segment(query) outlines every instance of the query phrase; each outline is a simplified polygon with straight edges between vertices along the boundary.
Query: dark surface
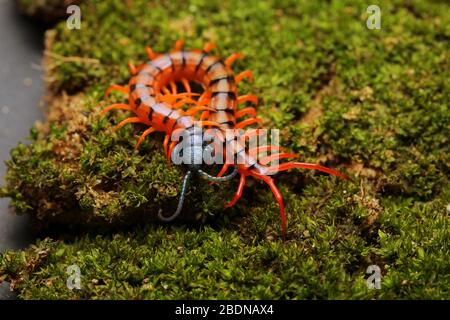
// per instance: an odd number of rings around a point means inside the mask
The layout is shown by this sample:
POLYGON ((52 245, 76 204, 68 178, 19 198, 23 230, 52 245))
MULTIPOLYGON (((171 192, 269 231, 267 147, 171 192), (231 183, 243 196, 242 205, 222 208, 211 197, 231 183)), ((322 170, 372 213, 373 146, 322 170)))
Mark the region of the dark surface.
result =
MULTIPOLYGON (((9 153, 11 149, 16 146, 19 140, 26 143, 30 128, 36 120, 43 119, 43 111, 38 105, 43 93, 41 63, 43 48, 43 39, 44 27, 37 24, 18 14, 14 0, 0 0, 0 175, 2 179, 2 186, 6 168, 4 161, 10 158, 9 153)), ((26 216, 18 216, 13 213, 13 209, 9 208, 9 199, 0 199, 0 252, 9 249, 16 249, 26 247, 32 240, 30 224, 26 216)), ((14 297, 9 291, 7 284, 3 283, 0 287, 0 299, 6 299, 14 297)))

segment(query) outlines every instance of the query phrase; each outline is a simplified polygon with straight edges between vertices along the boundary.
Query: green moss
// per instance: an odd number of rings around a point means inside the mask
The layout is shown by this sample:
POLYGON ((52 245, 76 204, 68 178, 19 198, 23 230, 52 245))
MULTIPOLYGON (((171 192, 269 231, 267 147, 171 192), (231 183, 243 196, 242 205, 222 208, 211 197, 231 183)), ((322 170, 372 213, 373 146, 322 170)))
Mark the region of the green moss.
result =
POLYGON ((87 1, 82 7, 82 30, 68 30, 63 22, 55 27, 50 64, 50 93, 58 97, 69 91, 70 96, 51 107, 57 111, 47 131, 31 130, 31 144, 13 148, 2 195, 10 197, 18 212, 27 212, 43 225, 77 226, 70 238, 53 236, 24 251, 4 253, 0 259, 0 279, 10 280, 21 298, 317 298, 449 298, 449 228, 446 207, 450 202, 450 135, 448 41, 450 37, 448 5, 435 1, 381 1, 382 30, 367 30, 365 1, 193 1, 186 5, 167 0, 156 6, 145 1, 110 1, 87 1), (199 48, 209 39, 217 43, 220 56, 242 51, 248 58, 234 63, 236 72, 251 69, 256 81, 238 85, 241 93, 253 92, 261 98, 260 114, 266 127, 282 128, 283 145, 302 155, 304 161, 319 162, 352 173, 353 181, 343 181, 313 172, 289 172, 276 177, 288 211, 287 242, 281 241, 277 205, 266 187, 256 182, 249 185, 236 209, 226 210, 221 205, 231 197, 237 182, 218 185, 197 184, 191 189, 181 221, 173 225, 160 225, 154 220, 159 210, 173 212, 182 175, 178 168, 168 166, 163 156, 161 135, 148 138, 139 152, 133 149, 142 127, 130 125, 113 134, 110 128, 127 115, 119 111, 103 118, 98 115, 99 105, 123 100, 119 94, 102 103, 104 89, 111 83, 125 83, 129 77, 127 61, 145 61, 144 45, 150 45, 155 51, 168 52, 177 38, 184 38, 188 47, 199 48), (69 291, 66 286, 66 267, 74 263, 82 269, 82 291, 69 291), (367 266, 377 264, 383 273, 381 290, 369 290, 365 283, 367 266))

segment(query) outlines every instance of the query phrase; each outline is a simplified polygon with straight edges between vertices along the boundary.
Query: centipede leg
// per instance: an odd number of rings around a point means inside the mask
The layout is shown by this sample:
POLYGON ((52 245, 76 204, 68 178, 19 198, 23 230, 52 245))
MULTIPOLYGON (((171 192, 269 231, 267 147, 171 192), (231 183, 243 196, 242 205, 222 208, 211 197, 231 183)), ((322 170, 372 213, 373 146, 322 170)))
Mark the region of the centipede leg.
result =
POLYGON ((230 55, 224 62, 225 65, 230 67, 237 59, 240 59, 244 57, 244 55, 240 53, 234 53, 230 55))
POLYGON ((210 111, 206 111, 202 112, 202 113, 200 117, 200 121, 204 121, 208 118, 210 113, 208 112, 210 111))
POLYGON ((182 78, 184 79, 181 79, 181 81, 186 90, 186 92, 190 94, 191 92, 191 88, 189 82, 186 78, 182 78))
POLYGON ((121 103, 123 104, 113 104, 109 106, 104 108, 100 113, 102 115, 103 115, 108 112, 112 110, 117 109, 123 110, 132 111, 133 109, 130 105, 121 103))
POLYGON ((258 129, 254 129, 248 130, 242 135, 238 138, 242 141, 245 141, 245 139, 249 139, 256 136, 257 137, 265 133, 265 131, 261 129, 257 128, 258 129))
POLYGON ((146 129, 140 137, 135 147, 135 149, 139 149, 139 148, 141 144, 144 140, 146 136, 155 131, 155 129, 151 127, 147 129, 146 129))
POLYGON ((121 92, 125 94, 129 94, 130 92, 129 88, 124 86, 116 85, 110 85, 105 92, 105 97, 106 97, 113 91, 117 91, 121 92))
POLYGON ((287 162, 289 163, 284 163, 279 165, 275 167, 269 167, 270 171, 274 172, 273 173, 287 170, 295 168, 300 168, 305 169, 316 170, 324 172, 332 175, 337 176, 343 179, 350 179, 344 174, 343 174, 336 170, 322 166, 317 164, 298 162, 287 162))
POLYGON ((176 141, 172 141, 170 144, 167 155, 166 158, 167 156, 167 160, 170 164, 171 156, 171 155, 175 146, 177 143, 176 141))
POLYGON ((257 97, 253 95, 249 94, 247 95, 239 96, 237 99, 237 103, 240 104, 246 102, 250 102, 256 105, 258 104, 258 97, 257 97))
POLYGON ((174 81, 171 81, 170 84, 171 91, 173 95, 176 95, 177 93, 177 87, 174 81))
POLYGON ((134 75, 137 73, 137 69, 135 65, 131 62, 129 62, 128 65, 129 69, 133 76, 134 75))
MULTIPOLYGON (((200 94, 195 93, 191 93, 183 92, 184 93, 179 93, 175 95, 170 94, 161 96, 159 97, 159 101, 162 102, 166 102, 170 104, 173 104, 178 99, 186 98, 187 97, 199 95, 200 94)), ((197 104, 197 101, 191 100, 194 101, 193 103, 197 104)))
POLYGON ((200 106, 209 104, 210 98, 210 93, 208 92, 204 92, 199 98, 197 101, 197 105, 199 105, 200 106))
POLYGON ((122 121, 117 125, 113 128, 113 132, 117 131, 120 128, 129 123, 142 123, 142 120, 140 118, 136 117, 130 117, 132 118, 128 118, 122 121))
POLYGON ((263 146, 259 146, 248 150, 248 154, 253 157, 255 157, 259 154, 263 152, 274 151, 272 150, 282 151, 283 149, 283 148, 279 146, 269 145, 265 145, 263 146))
POLYGON ((169 95, 171 95, 171 93, 169 89, 165 86, 165 87, 162 88, 162 89, 164 93, 164 94, 169 95))
POLYGON ((178 51, 182 50, 182 49, 184 45, 184 40, 180 39, 176 41, 174 47, 174 51, 178 51))
POLYGON ((176 97, 170 94, 168 95, 162 95, 158 97, 158 102, 165 102, 169 104, 173 104, 177 99, 176 97))
MULTIPOLYGON (((189 98, 185 98, 181 100, 174 104, 173 105, 172 107, 175 109, 177 109, 181 107, 186 104, 196 104, 196 101, 193 100, 189 98)), ((208 107, 195 107, 198 108, 204 108, 202 109, 206 110, 204 109, 208 107)))
POLYGON ((286 234, 286 217, 285 212, 282 195, 276 186, 272 178, 271 178, 267 176, 260 176, 259 178, 263 180, 266 184, 268 184, 272 192, 278 203, 279 207, 279 212, 281 220, 281 228, 283 240, 285 240, 286 234))
POLYGON ((214 49, 217 46, 214 43, 210 42, 209 42, 205 44, 202 50, 205 53, 207 53, 214 49))
POLYGON ((177 99, 181 98, 195 96, 200 96, 200 94, 199 93, 187 92, 181 92, 183 93, 179 93, 173 96, 176 97, 177 99))
POLYGON ((250 80, 251 81, 253 81, 253 74, 250 70, 246 70, 242 72, 235 76, 235 81, 237 85, 241 81, 246 78, 250 80))
POLYGON ((216 122, 207 120, 205 121, 199 121, 197 122, 200 127, 211 126, 220 128, 224 128, 222 127, 224 126, 216 122))
POLYGON ((238 200, 242 197, 243 190, 245 186, 246 180, 245 175, 243 174, 241 174, 239 182, 238 188, 232 200, 228 203, 223 206, 226 208, 228 208, 234 206, 238 200))
POLYGON ((168 152, 168 147, 170 140, 170 134, 166 134, 163 144, 164 152, 167 158, 168 152))
POLYGON ((238 129, 243 128, 250 125, 255 123, 259 123, 262 122, 262 119, 258 118, 251 118, 244 120, 236 124, 235 128, 238 129))
POLYGON ((202 106, 195 106, 186 111, 186 115, 193 116, 198 112, 207 110, 210 111, 216 111, 213 109, 208 107, 202 106))
POLYGON ((231 164, 225 163, 222 167, 220 171, 217 175, 217 177, 222 177, 228 169, 230 165, 231 164))
POLYGON ((154 53, 154 52, 150 47, 146 47, 145 49, 147 54, 148 59, 151 60, 155 59, 158 55, 154 53))
POLYGON ((257 113, 255 108, 253 107, 248 107, 237 111, 235 115, 236 118, 238 118, 242 117, 246 115, 249 115, 253 117, 256 117, 257 113))
POLYGON ((275 160, 280 161, 278 160, 289 158, 298 158, 299 156, 299 155, 292 153, 277 153, 279 154, 274 154, 263 157, 259 160, 259 163, 263 165, 266 165, 270 163, 275 160))

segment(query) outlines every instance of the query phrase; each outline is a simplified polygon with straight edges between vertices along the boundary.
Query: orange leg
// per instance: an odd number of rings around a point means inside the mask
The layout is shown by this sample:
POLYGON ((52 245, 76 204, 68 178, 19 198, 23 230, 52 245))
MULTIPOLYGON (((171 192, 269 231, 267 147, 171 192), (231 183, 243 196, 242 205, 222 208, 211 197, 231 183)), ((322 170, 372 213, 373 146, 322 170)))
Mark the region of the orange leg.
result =
POLYGON ((347 176, 333 169, 322 166, 317 164, 298 162, 287 162, 289 163, 284 163, 274 167, 269 167, 269 170, 273 173, 279 172, 287 170, 294 168, 298 168, 316 170, 324 172, 332 175, 337 176, 343 179, 349 179, 347 176))
POLYGON ((158 102, 167 102, 169 104, 173 104, 178 99, 174 97, 174 96, 170 94, 165 94, 167 95, 162 95, 157 97, 158 102))
POLYGON ((133 76, 134 75, 137 73, 137 69, 135 65, 131 62, 129 62, 128 65, 129 69, 133 76))
POLYGON ((107 89, 105 93, 105 97, 106 97, 113 91, 117 91, 121 92, 125 94, 129 94, 130 92, 128 87, 117 85, 110 85, 107 89))
POLYGON ((181 107, 186 104, 195 104, 196 102, 196 101, 189 98, 185 98, 172 105, 172 108, 177 109, 181 107))
POLYGON ((236 75, 235 80, 236 84, 237 84, 242 81, 242 80, 246 78, 250 80, 251 81, 253 81, 253 74, 250 70, 246 70, 236 75))
POLYGON ((146 129, 140 137, 137 144, 136 143, 135 149, 138 149, 143 141, 144 141, 145 137, 151 133, 155 131, 155 129, 151 127, 147 129, 146 129))
POLYGON ((250 102, 256 105, 258 104, 258 97, 257 97, 253 95, 248 94, 248 95, 239 96, 237 99, 238 104, 240 104, 246 102, 250 102))
POLYGON ((163 144, 164 150, 164 152, 167 158, 168 150, 168 146, 170 139, 170 134, 166 134, 163 144))
POLYGON ((186 78, 182 78, 184 79, 181 79, 181 81, 187 92, 187 93, 191 93, 191 88, 189 82, 186 78))
POLYGON ((257 159, 262 158, 266 156, 268 151, 274 151, 272 150, 282 151, 283 149, 283 148, 276 146, 262 146, 254 148, 248 150, 248 154, 252 157, 257 159), (263 153, 261 156, 260 153, 263 153))
POLYGON ((255 136, 258 136, 264 133, 261 129, 252 129, 247 131, 242 135, 240 136, 240 140, 243 141, 247 138, 251 138, 255 136))
POLYGON ((214 49, 216 46, 216 45, 210 42, 209 42, 205 44, 203 48, 203 52, 207 53, 214 49))
POLYGON ((145 49, 147 54, 148 59, 151 60, 155 59, 158 55, 154 53, 154 52, 150 47, 146 47, 145 49))
POLYGON ((247 126, 255 123, 259 123, 262 122, 262 119, 256 118, 251 118, 244 120, 236 124, 235 128, 238 129, 243 128, 247 126))
POLYGON ((180 93, 176 94, 178 95, 173 95, 178 98, 187 97, 196 96, 200 96, 200 94, 199 93, 187 92, 184 92, 180 93))
POLYGON ((196 104, 200 106, 209 104, 210 100, 210 93, 208 92, 204 92, 199 98, 197 102, 198 103, 196 104))
POLYGON ((100 113, 102 115, 114 109, 116 109, 132 111, 133 109, 130 105, 126 104, 113 104, 103 109, 100 113))
POLYGON ((282 195, 276 186, 272 178, 271 178, 267 176, 259 176, 259 178, 268 184, 278 203, 279 207, 279 211, 282 224, 281 227, 282 234, 283 240, 285 240, 286 232, 286 219, 285 212, 282 195))
MULTIPOLYGON (((197 105, 200 106, 205 106, 209 104, 210 100, 210 96, 209 92, 204 91, 197 101, 197 105)), ((204 121, 208 118, 210 114, 209 111, 205 111, 201 114, 200 119, 200 121, 204 121)))
POLYGON ((222 128, 224 127, 220 124, 216 122, 212 121, 205 120, 207 121, 199 121, 197 122, 200 127, 209 126, 217 127, 222 128))
POLYGON ((177 92, 177 87, 174 81, 171 81, 170 84, 171 89, 172 93, 173 94, 175 94, 176 96, 177 92))
POLYGON ((245 56, 243 54, 239 53, 234 53, 230 55, 224 62, 225 65, 230 67, 237 59, 241 59, 245 56))
POLYGON ((238 188, 233 198, 229 203, 225 204, 225 208, 228 208, 234 206, 238 200, 242 197, 243 190, 245 186, 246 180, 245 175, 243 174, 241 174, 239 183, 238 188))
POLYGON ((172 142, 171 142, 169 147, 168 152, 166 156, 167 158, 167 160, 170 164, 171 156, 171 155, 175 146, 177 143, 178 142, 174 141, 172 142))
POLYGON ((282 151, 283 149, 282 147, 278 146, 268 145, 264 145, 266 146, 259 146, 248 150, 248 154, 253 157, 256 157, 259 153, 266 152, 274 150, 282 151))
POLYGON ((182 49, 184 45, 184 40, 180 40, 182 39, 178 40, 175 43, 174 47, 174 51, 178 51, 182 50, 182 49))
POLYGON ((210 113, 208 111, 204 111, 204 113, 203 111, 200 117, 200 121, 204 121, 209 117, 210 113))
POLYGON ((289 158, 296 158, 300 157, 296 154, 290 153, 277 153, 279 154, 274 154, 263 157, 259 160, 259 163, 263 164, 261 165, 266 165, 270 163, 275 160, 279 160, 289 158))
POLYGON ((193 116, 198 112, 200 111, 204 111, 206 110, 214 112, 215 110, 215 109, 203 106, 195 106, 186 111, 186 115, 193 116))
POLYGON ((257 113, 255 108, 253 107, 246 107, 248 108, 244 108, 236 112, 236 113, 235 117, 238 118, 243 117, 241 116, 249 115, 253 117, 256 117, 257 113))
POLYGON ((177 100, 176 96, 170 94, 168 95, 163 95, 158 97, 158 102, 165 102, 169 104, 173 104, 177 100))
POLYGON ((169 89, 168 90, 167 86, 163 87, 162 89, 164 93, 164 94, 169 95, 171 95, 171 93, 169 89))
POLYGON ((228 169, 230 165, 231 164, 225 163, 220 171, 217 175, 217 177, 222 177, 228 169))
POLYGON ((117 125, 113 128, 113 132, 117 131, 120 128, 129 123, 143 123, 141 119, 137 117, 132 117, 124 120, 117 125))
MULTIPOLYGON (((166 102, 170 104, 176 103, 174 102, 178 99, 179 99, 187 97, 199 95, 200 94, 195 93, 191 93, 183 92, 184 93, 179 93, 175 95, 170 94, 162 96, 159 97, 159 101, 162 102, 166 102)), ((194 103, 197 103, 195 100, 194 103)))

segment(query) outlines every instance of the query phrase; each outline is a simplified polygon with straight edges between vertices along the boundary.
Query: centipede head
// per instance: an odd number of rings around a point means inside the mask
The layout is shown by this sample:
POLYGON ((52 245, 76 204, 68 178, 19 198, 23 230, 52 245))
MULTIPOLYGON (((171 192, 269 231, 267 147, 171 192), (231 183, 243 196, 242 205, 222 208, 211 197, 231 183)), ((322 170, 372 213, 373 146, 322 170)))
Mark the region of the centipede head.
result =
POLYGON ((196 126, 193 127, 184 131, 183 138, 174 148, 171 157, 173 163, 184 166, 186 173, 183 179, 178 205, 175 213, 168 217, 164 217, 160 212, 158 217, 165 222, 169 222, 177 218, 181 211, 183 206, 188 185, 192 175, 198 176, 206 180, 214 182, 222 182, 229 181, 237 175, 238 171, 236 166, 232 173, 226 176, 220 177, 216 177, 209 174, 203 170, 204 163, 203 158, 210 150, 206 150, 211 147, 204 142, 202 129, 196 126))

